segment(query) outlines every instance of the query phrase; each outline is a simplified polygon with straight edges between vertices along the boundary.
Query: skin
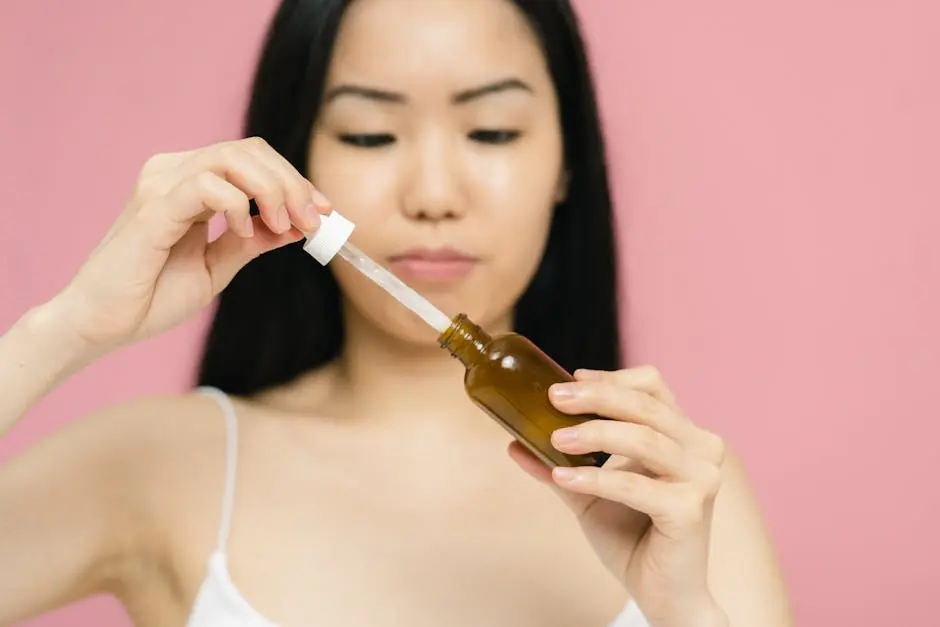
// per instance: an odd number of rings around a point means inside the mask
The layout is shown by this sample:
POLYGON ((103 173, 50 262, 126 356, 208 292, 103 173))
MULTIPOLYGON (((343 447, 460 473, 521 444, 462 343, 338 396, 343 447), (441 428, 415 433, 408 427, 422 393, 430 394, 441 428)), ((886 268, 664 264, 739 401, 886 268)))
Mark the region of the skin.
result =
MULTIPOLYGON (((475 409, 462 391, 460 366, 434 345, 435 334, 355 272, 338 262, 332 266, 346 299, 347 344, 338 362, 251 399, 236 399, 240 430, 237 490, 228 549, 232 580, 254 607, 277 624, 370 625, 607 625, 632 593, 654 627, 793 625, 782 577, 743 467, 721 438, 693 424, 654 367, 607 373, 578 372, 575 385, 551 390, 551 398, 562 411, 598 413, 614 419, 555 436, 556 447, 571 452, 601 449, 615 454, 606 468, 551 473, 510 441, 504 430, 475 409)), ((565 195, 557 106, 539 47, 521 15, 505 0, 356 0, 344 20, 328 79, 328 90, 353 85, 393 92, 402 102, 386 102, 348 92, 329 100, 311 137, 309 181, 260 140, 251 139, 154 157, 144 166, 130 201, 115 226, 62 293, 26 313, 0 340, 0 433, 8 431, 34 404, 72 374, 110 351, 169 329, 205 306, 249 260, 315 229, 332 202, 358 225, 352 240, 380 263, 413 246, 452 245, 479 258, 471 274, 456 282, 413 285, 447 313, 463 311, 494 332, 512 328, 512 306, 537 268, 554 203, 565 195), (457 103, 454 95, 509 78, 523 82, 457 103), (224 212, 230 231, 207 246, 206 219, 224 212), (262 217, 248 218, 248 198, 257 198, 262 217)), ((117 595, 139 626, 185 624, 215 542, 223 490, 224 424, 212 399, 193 394, 135 400, 75 421, 0 467, 0 523, 0 625, 102 591, 117 595)))

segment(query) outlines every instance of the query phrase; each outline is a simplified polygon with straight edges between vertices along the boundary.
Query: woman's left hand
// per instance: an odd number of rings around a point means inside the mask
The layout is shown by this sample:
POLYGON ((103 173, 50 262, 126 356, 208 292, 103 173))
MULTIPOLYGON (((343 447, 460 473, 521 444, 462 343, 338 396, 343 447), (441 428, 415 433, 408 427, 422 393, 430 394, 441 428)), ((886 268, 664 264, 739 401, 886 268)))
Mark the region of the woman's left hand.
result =
POLYGON ((707 627, 727 625, 727 617, 711 595, 707 579, 710 529, 713 504, 721 482, 725 447, 721 438, 696 426, 680 410, 672 393, 654 368, 646 367, 611 372, 576 371, 575 382, 555 385, 549 392, 553 405, 567 414, 595 414, 611 420, 597 419, 554 432, 553 445, 562 452, 577 454, 602 451, 612 455, 602 468, 588 467, 548 469, 517 442, 511 446, 511 455, 533 476, 555 486, 573 509, 598 556, 634 598, 653 627, 707 627))

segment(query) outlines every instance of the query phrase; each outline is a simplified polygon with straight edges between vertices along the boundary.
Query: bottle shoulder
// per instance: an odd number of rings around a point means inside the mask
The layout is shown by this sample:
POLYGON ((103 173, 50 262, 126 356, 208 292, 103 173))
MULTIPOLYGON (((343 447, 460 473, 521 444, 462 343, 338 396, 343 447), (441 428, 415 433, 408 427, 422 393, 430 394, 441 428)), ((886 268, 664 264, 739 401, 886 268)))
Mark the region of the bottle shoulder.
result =
POLYGON ((526 337, 518 333, 510 332, 493 337, 486 347, 487 353, 494 352, 499 352, 500 354, 527 353, 538 351, 537 347, 526 337))
POLYGON ((543 378, 547 377, 556 380, 571 379, 570 375, 549 356, 525 336, 517 333, 507 333, 495 337, 486 345, 483 358, 467 370, 473 371, 481 370, 493 373, 497 371, 504 372, 508 375, 543 378))

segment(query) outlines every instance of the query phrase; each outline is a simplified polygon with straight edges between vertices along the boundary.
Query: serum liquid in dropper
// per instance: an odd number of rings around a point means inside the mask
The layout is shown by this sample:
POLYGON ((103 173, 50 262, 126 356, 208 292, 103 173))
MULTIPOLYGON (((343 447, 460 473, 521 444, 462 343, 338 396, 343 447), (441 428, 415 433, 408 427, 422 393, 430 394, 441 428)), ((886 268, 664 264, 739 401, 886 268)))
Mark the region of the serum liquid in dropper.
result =
POLYGON ((574 380, 572 376, 528 339, 515 333, 492 336, 462 313, 452 319, 348 241, 356 225, 334 210, 330 214, 322 217, 320 229, 308 235, 303 249, 324 266, 338 255, 383 289, 400 303, 417 315, 437 333, 439 345, 465 366, 464 386, 466 393, 476 405, 505 428, 547 466, 601 466, 609 457, 608 453, 599 452, 576 455, 562 453, 552 446, 550 438, 554 430, 601 418, 595 415, 567 415, 555 408, 548 399, 548 389, 551 385, 574 380))

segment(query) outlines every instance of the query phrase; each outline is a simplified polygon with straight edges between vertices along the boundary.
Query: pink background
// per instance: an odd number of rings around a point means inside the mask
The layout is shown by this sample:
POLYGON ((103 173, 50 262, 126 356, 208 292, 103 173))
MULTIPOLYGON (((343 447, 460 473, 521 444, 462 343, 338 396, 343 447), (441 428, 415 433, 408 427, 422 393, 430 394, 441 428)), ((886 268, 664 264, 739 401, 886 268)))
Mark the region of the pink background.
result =
MULTIPOLYGON (((940 504, 935 457, 940 430, 935 393, 940 372, 940 249, 932 248, 940 228, 938 160, 940 141, 940 3, 927 0, 754 2, 743 0, 675 3, 581 0, 609 135, 625 260, 631 361, 657 363, 699 421, 725 434, 745 456, 778 543, 802 626, 937 625, 936 589, 940 504)), ((256 46, 275 1, 207 0, 45 2, 4 0, 0 9, 0 82, 3 86, 0 166, 4 227, 0 233, 0 329, 66 282, 115 217, 142 161, 153 152, 193 147, 235 134, 256 46)), ((110 356, 51 394, 0 446, 0 456, 9 454, 87 411, 142 393, 176 390, 187 384, 202 319, 158 339, 110 356)), ((94 600, 29 624, 125 626, 123 613, 110 600, 94 600)))

